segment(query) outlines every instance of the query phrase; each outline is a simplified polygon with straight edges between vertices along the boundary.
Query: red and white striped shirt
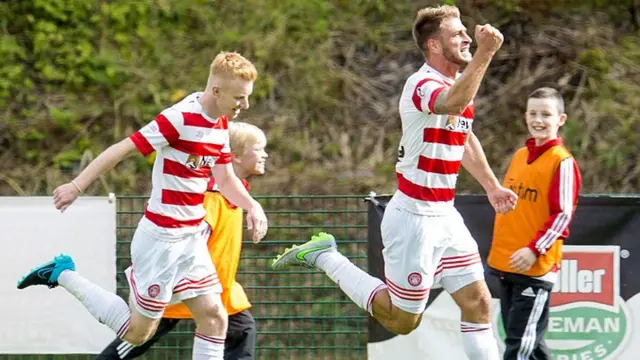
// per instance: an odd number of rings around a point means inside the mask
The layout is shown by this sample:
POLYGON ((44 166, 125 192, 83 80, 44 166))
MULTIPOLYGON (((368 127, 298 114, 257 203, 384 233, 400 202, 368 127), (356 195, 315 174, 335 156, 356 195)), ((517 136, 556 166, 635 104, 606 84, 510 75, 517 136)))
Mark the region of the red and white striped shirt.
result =
POLYGON ((458 173, 464 152, 467 135, 471 130, 474 114, 473 101, 461 114, 451 115, 434 114, 434 104, 439 92, 453 84, 454 80, 446 77, 426 64, 410 76, 406 82, 400 99, 399 108, 402 124, 402 135, 399 151, 399 159, 396 165, 396 172, 398 183, 398 189, 393 197, 394 204, 414 213, 432 215, 441 214, 452 210, 458 173))
POLYGON ((139 224, 142 229, 162 238, 181 238, 197 231, 205 215, 205 210, 202 204, 212 168, 218 164, 228 164, 232 159, 229 145, 228 120, 225 116, 214 120, 205 114, 198 100, 202 93, 193 93, 178 103, 164 110, 151 122, 129 137, 144 156, 157 151, 152 173, 152 190, 144 215, 139 224))

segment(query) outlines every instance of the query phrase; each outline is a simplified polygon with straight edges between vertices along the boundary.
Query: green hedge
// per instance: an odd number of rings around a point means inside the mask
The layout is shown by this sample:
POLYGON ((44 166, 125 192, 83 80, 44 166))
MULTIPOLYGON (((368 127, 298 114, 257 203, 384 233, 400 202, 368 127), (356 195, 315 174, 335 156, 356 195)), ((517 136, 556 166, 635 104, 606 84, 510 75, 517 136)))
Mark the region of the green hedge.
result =
MULTIPOLYGON (((416 8, 423 6, 412 1, 352 0, 254 0, 240 1, 181 0, 111 1, 101 0, 7 0, 0 4, 0 194, 44 194, 68 179, 98 153, 152 119, 161 109, 205 85, 207 66, 219 50, 238 50, 254 61, 260 72, 250 110, 241 118, 266 128, 270 140, 271 174, 254 187, 260 192, 346 193, 394 190, 393 167, 399 132, 397 97, 405 78, 422 61, 411 42, 410 27, 416 8)), ((631 1, 494 1, 469 0, 456 2, 470 27, 477 22, 497 23, 506 35, 505 45, 491 69, 478 98, 479 118, 475 128, 497 173, 503 172, 510 153, 520 144, 526 132, 520 120, 527 90, 539 84, 560 83, 571 110, 565 132, 569 145, 586 168, 586 191, 631 192, 638 187, 638 160, 634 150, 638 141, 638 46, 637 16, 631 1), (546 60, 546 72, 535 73, 535 65, 546 60)), ((150 163, 133 157, 88 190, 92 193, 117 192, 137 195, 148 190, 150 163)), ((461 192, 480 190, 464 173, 460 183, 461 192)))

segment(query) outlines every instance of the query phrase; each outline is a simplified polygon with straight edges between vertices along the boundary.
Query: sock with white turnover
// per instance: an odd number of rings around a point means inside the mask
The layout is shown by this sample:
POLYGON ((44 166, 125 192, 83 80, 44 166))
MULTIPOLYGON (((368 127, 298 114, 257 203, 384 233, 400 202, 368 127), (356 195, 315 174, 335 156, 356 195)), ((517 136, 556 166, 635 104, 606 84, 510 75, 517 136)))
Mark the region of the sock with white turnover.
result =
POLYGON ((493 333, 491 324, 481 324, 465 322, 461 322, 461 334, 463 346, 466 354, 469 360, 499 360, 499 352, 496 340, 493 333))
POLYGON ((193 349, 192 356, 192 360, 222 360, 224 355, 225 337, 221 337, 209 336, 203 335, 196 332, 194 339, 193 349))
POLYGON ((344 256, 335 250, 334 252, 326 252, 319 255, 315 265, 326 273, 330 279, 334 281, 351 300, 366 311, 371 313, 371 304, 376 293, 385 288, 386 286, 381 280, 368 274, 364 271, 356 266, 344 256))
POLYGON ((96 319, 110 328, 116 333, 118 337, 122 338, 128 329, 131 316, 129 306, 121 297, 98 286, 83 277, 75 271, 69 270, 65 270, 59 275, 58 280, 59 285, 63 287, 70 293, 75 296, 96 319))

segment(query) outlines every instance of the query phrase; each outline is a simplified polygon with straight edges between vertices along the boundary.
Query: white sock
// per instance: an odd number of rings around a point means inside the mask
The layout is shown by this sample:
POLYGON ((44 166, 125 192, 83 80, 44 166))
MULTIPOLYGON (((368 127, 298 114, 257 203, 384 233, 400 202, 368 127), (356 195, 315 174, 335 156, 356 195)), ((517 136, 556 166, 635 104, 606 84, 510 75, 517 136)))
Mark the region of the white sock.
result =
POLYGON ((110 328, 116 333, 118 337, 122 338, 128 329, 130 321, 130 310, 127 304, 122 298, 115 294, 109 292, 87 280, 75 271, 65 270, 59 275, 58 282, 63 287, 70 293, 75 296, 96 319, 110 328))
POLYGON ((375 294, 387 286, 379 279, 368 274, 356 266, 340 253, 336 251, 334 252, 327 252, 320 254, 316 260, 316 266, 324 271, 330 279, 334 281, 351 300, 366 311, 371 313, 371 305, 375 294))
POLYGON ((224 355, 224 351, 225 337, 208 336, 200 334, 196 332, 194 339, 192 356, 192 360, 222 360, 224 355))
POLYGON ((461 322, 461 327, 462 341, 465 352, 469 360, 500 360, 499 356, 499 352, 496 340, 494 337, 491 324, 481 324, 465 322, 461 322))

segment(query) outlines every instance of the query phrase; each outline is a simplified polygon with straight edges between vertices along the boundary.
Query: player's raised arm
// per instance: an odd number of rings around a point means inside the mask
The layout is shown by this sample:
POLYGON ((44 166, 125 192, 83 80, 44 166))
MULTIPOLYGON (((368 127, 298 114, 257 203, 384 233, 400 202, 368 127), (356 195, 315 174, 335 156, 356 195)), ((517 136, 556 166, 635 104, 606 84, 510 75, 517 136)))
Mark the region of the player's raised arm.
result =
POLYGON ((110 146, 97 157, 73 180, 56 188, 53 193, 55 207, 63 212, 93 181, 106 172, 111 169, 136 149, 136 147, 130 138, 125 138, 119 142, 110 146))
MULTIPOLYGON (((490 63, 498 49, 502 46, 503 36, 500 31, 492 26, 488 25, 476 26, 475 37, 478 44, 477 50, 473 58, 468 64, 462 74, 451 87, 445 87, 437 96, 434 102, 433 109, 436 114, 451 114, 456 115, 461 114, 476 95, 483 78, 490 63)), ((459 36, 462 37, 462 48, 466 50, 471 43, 471 39, 465 32, 461 32, 459 36)))
POLYGON ((53 193, 55 208, 63 211, 97 178, 112 168, 137 149, 141 154, 145 156, 176 141, 179 137, 178 129, 182 126, 183 117, 179 111, 169 108, 158 115, 155 119, 127 138, 117 143, 112 145, 100 154, 73 180, 56 188, 53 193))

